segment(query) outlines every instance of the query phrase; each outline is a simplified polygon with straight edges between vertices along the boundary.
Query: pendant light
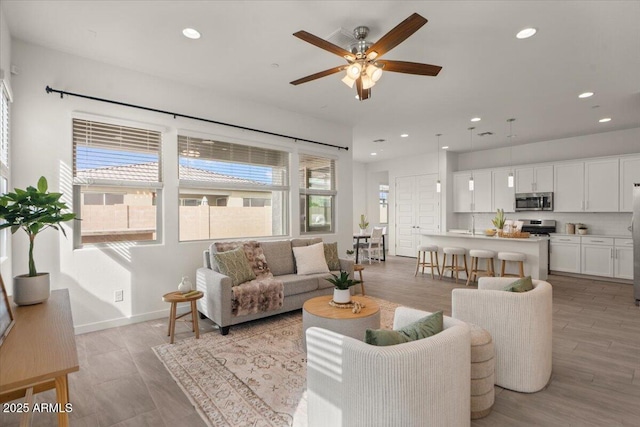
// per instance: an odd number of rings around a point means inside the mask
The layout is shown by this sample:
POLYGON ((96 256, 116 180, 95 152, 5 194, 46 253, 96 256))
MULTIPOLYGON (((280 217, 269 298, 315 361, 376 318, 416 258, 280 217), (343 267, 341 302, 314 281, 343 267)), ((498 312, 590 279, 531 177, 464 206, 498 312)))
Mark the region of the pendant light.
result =
MULTIPOLYGON (((469 181, 469 191, 474 191, 474 182, 473 173, 473 169, 472 167, 471 174, 469 181)), ((476 127, 469 127, 468 129, 470 132, 471 152, 472 157, 473 155, 473 135, 472 133, 475 128, 476 127)))
POLYGON ((441 134, 436 134, 437 138, 437 143, 436 152, 438 159, 438 178, 436 184, 436 191, 437 193, 441 193, 441 189, 440 170, 440 163, 439 159, 440 155, 439 152, 440 148, 440 142, 439 142, 441 134))
MULTIPOLYGON (((513 189, 514 185, 514 176, 512 166, 512 146, 511 141, 509 145, 510 150, 510 154, 509 163, 510 170, 508 176, 508 187, 513 189)), ((513 136, 512 127, 512 123, 517 119, 513 118, 511 118, 506 121, 510 124, 509 125, 510 130, 509 133, 508 138, 512 138, 516 136, 514 134, 513 136)))

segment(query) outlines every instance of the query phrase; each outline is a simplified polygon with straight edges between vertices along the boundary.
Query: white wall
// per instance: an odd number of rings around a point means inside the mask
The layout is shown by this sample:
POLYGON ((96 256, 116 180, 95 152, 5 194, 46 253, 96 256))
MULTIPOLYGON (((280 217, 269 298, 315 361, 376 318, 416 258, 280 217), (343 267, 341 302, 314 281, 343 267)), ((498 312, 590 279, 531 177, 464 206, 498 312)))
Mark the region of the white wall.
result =
MULTIPOLYGON (((49 179, 51 189, 62 191, 70 202, 72 157, 71 116, 73 112, 82 112, 160 126, 167 130, 163 137, 164 202, 162 207, 163 223, 163 242, 155 245, 115 245, 110 248, 87 248, 73 251, 72 241, 54 232, 43 232, 36 244, 36 262, 39 270, 51 272, 52 288, 69 288, 76 330, 83 332, 167 315, 168 306, 160 300, 163 294, 176 289, 182 275, 188 275, 195 281, 195 271, 201 264, 202 252, 211 242, 178 242, 177 133, 181 129, 260 144, 292 151, 303 150, 337 157, 338 190, 336 220, 337 235, 323 236, 326 241, 338 241, 342 252, 352 245, 352 152, 313 145, 231 128, 73 97, 61 98, 57 95, 44 93, 47 85, 57 89, 146 106, 289 135, 352 147, 351 129, 343 125, 321 121, 277 108, 236 99, 223 98, 207 90, 150 76, 19 41, 13 39, 12 61, 22 71, 12 79, 15 98, 12 122, 14 142, 13 160, 13 184, 21 188, 35 183, 41 174, 49 179), (124 289, 124 302, 114 304, 113 296, 116 289, 124 289)), ((16 235, 13 241, 13 267, 15 275, 26 271, 27 243, 25 236, 16 235)), ((291 174, 292 194, 291 219, 292 235, 299 235, 299 222, 297 162, 294 154, 294 167, 291 174)))
MULTIPOLYGON (((2 8, 0 8, 0 73, 2 77, 8 84, 11 88, 11 75, 10 71, 11 65, 11 38, 9 30, 2 8)), ((12 275, 11 249, 12 247, 11 238, 7 238, 6 248, 7 252, 7 256, 0 258, 0 272, 5 282, 10 284, 12 275)), ((11 177, 9 177, 8 184, 8 188, 11 188, 12 182, 11 177)), ((2 231, 8 234, 9 230, 2 231)), ((10 115, 11 113, 12 106, 10 106, 10 115)))
POLYGON ((353 179, 353 214, 352 229, 354 232, 358 230, 358 225, 360 221, 360 215, 363 214, 367 215, 369 214, 366 210, 368 195, 366 164, 354 161, 352 165, 353 167, 352 171, 353 179))

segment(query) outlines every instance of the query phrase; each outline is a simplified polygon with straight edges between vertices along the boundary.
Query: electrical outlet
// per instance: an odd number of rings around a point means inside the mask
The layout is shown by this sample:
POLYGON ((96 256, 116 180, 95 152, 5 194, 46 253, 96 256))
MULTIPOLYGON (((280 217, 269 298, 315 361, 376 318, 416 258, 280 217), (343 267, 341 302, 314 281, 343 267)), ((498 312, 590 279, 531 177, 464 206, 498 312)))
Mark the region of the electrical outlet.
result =
POLYGON ((123 290, 116 290, 114 293, 114 301, 117 302, 122 302, 123 300, 123 290))

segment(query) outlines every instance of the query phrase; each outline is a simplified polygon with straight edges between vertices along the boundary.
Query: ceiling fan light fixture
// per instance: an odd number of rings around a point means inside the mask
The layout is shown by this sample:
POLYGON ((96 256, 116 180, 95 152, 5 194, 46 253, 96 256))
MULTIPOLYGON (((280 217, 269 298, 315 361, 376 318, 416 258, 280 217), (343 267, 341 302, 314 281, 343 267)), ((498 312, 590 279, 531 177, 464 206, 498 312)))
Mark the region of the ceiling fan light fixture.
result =
POLYGON ((375 83, 367 74, 363 74, 361 75, 362 83, 362 88, 365 90, 369 89, 375 85, 375 83))
POLYGON ((367 54, 367 59, 370 60, 374 60, 377 56, 378 58, 378 53, 376 51, 372 51, 367 54))
POLYGON ((353 88, 355 81, 356 80, 350 77, 348 72, 342 80, 345 84, 351 88, 353 88))
POLYGON ((367 66, 366 70, 366 74, 370 77, 373 82, 377 82, 382 76, 382 68, 381 68, 376 65, 372 63, 367 66))
POLYGON ((347 70, 347 74, 353 79, 357 79, 360 75, 362 70, 362 67, 360 63, 355 62, 355 63, 349 65, 347 70))

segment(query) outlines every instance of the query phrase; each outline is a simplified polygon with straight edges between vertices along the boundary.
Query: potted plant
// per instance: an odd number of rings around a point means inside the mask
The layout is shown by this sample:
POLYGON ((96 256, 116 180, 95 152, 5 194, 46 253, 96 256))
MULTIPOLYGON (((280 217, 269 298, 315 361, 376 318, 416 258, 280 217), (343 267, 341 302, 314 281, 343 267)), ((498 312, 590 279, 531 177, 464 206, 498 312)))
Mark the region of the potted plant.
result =
POLYGON ((353 258, 353 256, 355 252, 353 249, 347 249, 346 252, 347 258, 349 259, 353 258))
POLYGON ((340 276, 332 273, 333 278, 325 279, 334 285, 334 292, 333 301, 337 303, 349 303, 351 300, 351 296, 350 287, 358 284, 361 282, 358 280, 350 279, 348 272, 341 270, 340 272, 340 276))
POLYGON ((369 222, 367 220, 366 216, 363 214, 360 215, 360 220, 359 224, 360 232, 361 234, 365 234, 368 226, 369 226, 369 222))
POLYGON ((495 218, 493 219, 492 220, 493 225, 496 227, 497 231, 501 231, 504 227, 504 226, 506 219, 503 209, 497 209, 497 213, 495 218))
POLYGON ((38 181, 37 188, 29 186, 24 190, 15 188, 12 192, 0 196, 0 219, 6 221, 0 225, 0 229, 9 228, 13 234, 20 229, 24 230, 27 234, 29 239, 28 268, 29 274, 15 276, 13 291, 15 304, 26 305, 39 303, 45 301, 50 296, 50 286, 49 273, 37 273, 33 255, 35 238, 39 233, 48 228, 59 230, 66 236, 66 231, 58 224, 75 218, 75 213, 66 213, 62 211, 68 209, 67 205, 59 200, 63 194, 48 192, 48 184, 46 179, 43 175, 38 181))

